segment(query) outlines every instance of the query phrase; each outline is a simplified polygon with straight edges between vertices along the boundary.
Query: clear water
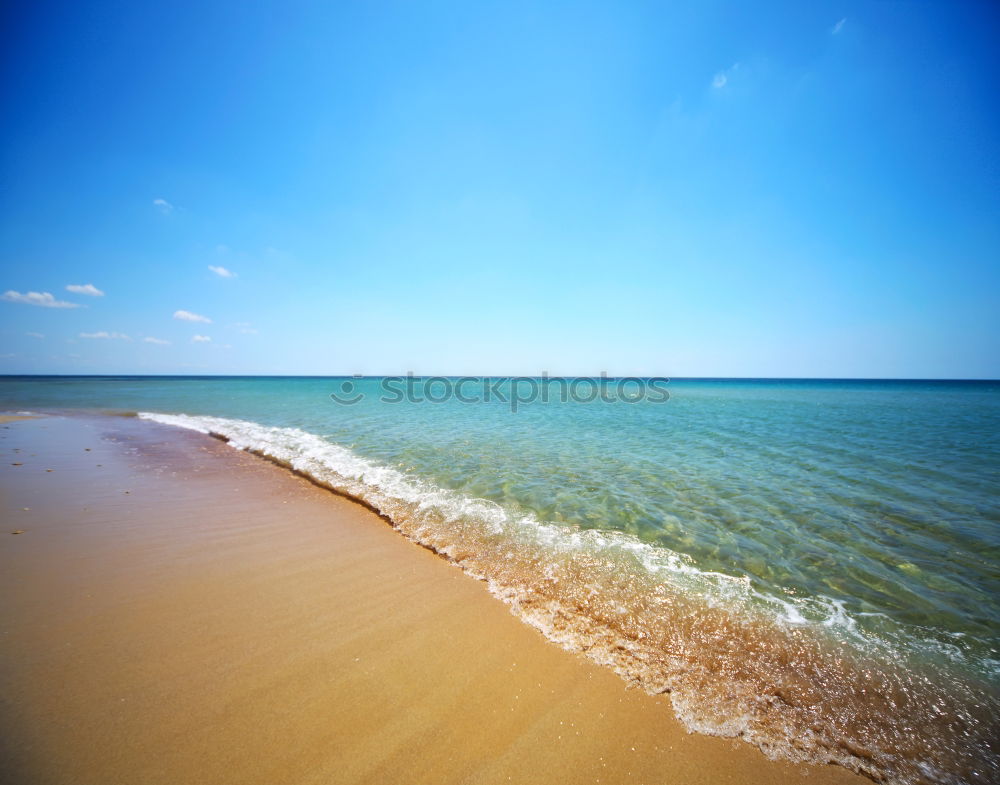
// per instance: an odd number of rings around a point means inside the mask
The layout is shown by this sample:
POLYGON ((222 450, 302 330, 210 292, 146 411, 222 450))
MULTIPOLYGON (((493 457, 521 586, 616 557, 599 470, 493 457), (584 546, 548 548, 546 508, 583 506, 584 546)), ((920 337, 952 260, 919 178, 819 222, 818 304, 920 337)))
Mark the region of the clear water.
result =
POLYGON ((329 394, 342 394, 345 380, 309 378, 9 378, 0 379, 0 408, 109 410, 188 416, 163 422, 214 432, 308 473, 324 484, 362 498, 388 515, 402 532, 442 552, 489 584, 520 616, 563 645, 583 650, 651 691, 670 691, 676 711, 695 730, 744 736, 772 754, 801 759, 837 761, 875 777, 903 782, 996 781, 1000 654, 1000 383, 973 382, 679 380, 669 383, 669 402, 530 402, 513 411, 501 397, 488 402, 384 403, 381 378, 349 379, 357 404, 337 404, 329 394))

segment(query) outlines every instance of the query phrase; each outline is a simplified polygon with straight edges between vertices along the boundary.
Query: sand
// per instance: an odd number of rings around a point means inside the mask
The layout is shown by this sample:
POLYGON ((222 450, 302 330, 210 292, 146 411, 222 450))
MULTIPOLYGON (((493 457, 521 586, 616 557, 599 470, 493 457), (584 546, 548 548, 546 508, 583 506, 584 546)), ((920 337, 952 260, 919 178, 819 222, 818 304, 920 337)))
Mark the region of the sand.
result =
POLYGON ((514 617, 476 581, 430 552, 406 540, 374 513, 252 455, 237 452, 214 439, 127 417, 43 417, 0 424, 0 781, 7 783, 241 783, 791 783, 867 783, 844 769, 771 761, 748 743, 685 733, 665 698, 631 690, 612 672, 553 645, 514 617))

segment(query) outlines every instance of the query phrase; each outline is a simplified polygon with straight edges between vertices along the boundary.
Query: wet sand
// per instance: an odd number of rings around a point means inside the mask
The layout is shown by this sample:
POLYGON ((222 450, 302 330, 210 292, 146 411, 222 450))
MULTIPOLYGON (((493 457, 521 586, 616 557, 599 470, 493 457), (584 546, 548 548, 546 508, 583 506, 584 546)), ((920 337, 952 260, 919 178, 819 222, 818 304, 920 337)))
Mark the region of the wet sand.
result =
POLYGON ((613 673, 549 643, 514 617, 476 581, 398 534, 377 515, 266 462, 205 436, 127 418, 49 417, 0 423, 0 760, 0 781, 7 783, 500 783, 868 783, 838 766, 805 766, 767 760, 757 749, 738 741, 688 734, 673 717, 668 699, 631 690, 613 673))

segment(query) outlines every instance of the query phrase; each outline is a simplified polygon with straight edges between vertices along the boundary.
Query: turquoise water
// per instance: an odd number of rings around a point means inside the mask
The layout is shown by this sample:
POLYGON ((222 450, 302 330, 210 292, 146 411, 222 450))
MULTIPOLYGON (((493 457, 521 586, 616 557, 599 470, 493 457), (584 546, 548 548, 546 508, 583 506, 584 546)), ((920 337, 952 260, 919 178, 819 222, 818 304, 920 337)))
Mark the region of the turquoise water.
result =
MULTIPOLYGON (((77 409, 187 416, 159 421, 219 433, 238 446, 265 453, 378 507, 407 535, 444 553, 490 586, 517 614, 563 645, 585 651, 651 691, 670 691, 677 714, 695 730, 744 736, 774 755, 841 762, 867 774, 901 781, 990 781, 998 774, 995 744, 1000 638, 1000 383, 980 382, 674 380, 668 385, 670 400, 642 398, 643 381, 624 387, 628 400, 580 402, 559 400, 560 383, 549 380, 550 400, 523 401, 512 412, 510 383, 497 385, 488 403, 470 383, 476 402, 385 402, 385 379, 255 378, 7 378, 0 379, 0 408, 8 410, 77 409), (866 678, 880 699, 854 695, 866 678), (887 726, 910 711, 908 733, 887 726), (742 653, 756 652, 759 665, 738 664, 742 653)), ((441 399, 448 383, 411 380, 413 395, 441 399)))

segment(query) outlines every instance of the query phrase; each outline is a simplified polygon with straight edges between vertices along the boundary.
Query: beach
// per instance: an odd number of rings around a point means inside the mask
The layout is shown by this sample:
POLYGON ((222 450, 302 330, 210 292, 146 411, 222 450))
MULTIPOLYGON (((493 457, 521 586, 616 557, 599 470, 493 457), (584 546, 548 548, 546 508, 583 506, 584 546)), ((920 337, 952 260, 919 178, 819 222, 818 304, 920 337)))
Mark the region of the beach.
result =
POLYGON ((0 425, 4 529, 0 559, 3 700, 0 715, 0 780, 15 783, 201 782, 206 783, 552 782, 841 783, 866 781, 844 769, 768 760, 758 749, 737 741, 687 733, 673 716, 667 698, 631 689, 611 671, 553 645, 513 616, 476 581, 428 550, 408 541, 372 511, 211 437, 128 418, 47 416, 0 425))
POLYGON ((738 3, 269 3, 97 3, 15 4, 7 21, 5 120, 0 136, 0 725, 0 784, 213 783, 875 783, 882 785, 1000 785, 1000 191, 997 176, 997 3, 771 3, 766 14, 738 3))

